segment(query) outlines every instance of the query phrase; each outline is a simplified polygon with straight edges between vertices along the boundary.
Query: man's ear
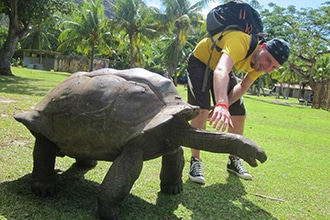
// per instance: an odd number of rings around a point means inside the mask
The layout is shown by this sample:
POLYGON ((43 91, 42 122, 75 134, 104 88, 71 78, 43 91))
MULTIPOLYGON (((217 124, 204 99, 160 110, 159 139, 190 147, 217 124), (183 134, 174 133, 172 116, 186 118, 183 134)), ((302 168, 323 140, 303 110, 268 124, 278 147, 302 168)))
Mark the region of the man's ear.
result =
POLYGON ((266 48, 266 43, 262 43, 261 47, 262 49, 266 48))

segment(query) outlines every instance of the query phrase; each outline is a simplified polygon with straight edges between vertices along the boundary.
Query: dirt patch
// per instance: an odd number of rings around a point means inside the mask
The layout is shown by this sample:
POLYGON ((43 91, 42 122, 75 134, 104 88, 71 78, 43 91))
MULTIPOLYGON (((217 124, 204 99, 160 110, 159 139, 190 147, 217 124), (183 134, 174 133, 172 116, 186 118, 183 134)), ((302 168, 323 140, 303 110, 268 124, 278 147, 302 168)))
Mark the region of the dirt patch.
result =
POLYGON ((290 106, 294 105, 294 103, 286 102, 279 101, 275 100, 276 101, 272 101, 272 103, 281 105, 290 106))
POLYGON ((0 103, 12 103, 17 101, 10 99, 6 99, 0 98, 0 103))

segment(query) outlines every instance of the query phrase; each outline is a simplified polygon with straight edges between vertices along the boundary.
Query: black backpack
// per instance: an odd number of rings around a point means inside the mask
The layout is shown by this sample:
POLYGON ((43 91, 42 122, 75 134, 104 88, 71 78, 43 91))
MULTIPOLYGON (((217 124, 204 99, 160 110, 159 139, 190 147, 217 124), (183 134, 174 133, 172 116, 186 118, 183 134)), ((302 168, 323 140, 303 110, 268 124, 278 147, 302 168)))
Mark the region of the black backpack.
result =
POLYGON ((203 92, 205 92, 208 77, 209 67, 210 62, 213 51, 216 48, 219 53, 222 49, 216 45, 216 41, 220 40, 223 36, 222 34, 218 39, 214 40, 213 36, 221 32, 229 30, 239 30, 244 32, 250 35, 251 37, 249 49, 244 59, 251 55, 257 46, 258 40, 262 39, 263 25, 260 15, 254 8, 247 3, 239 0, 235 0, 218 6, 214 8, 207 14, 206 23, 206 28, 212 41, 211 54, 207 66, 204 79, 203 86, 203 92))
POLYGON ((208 33, 212 36, 218 33, 226 30, 233 29, 240 30, 248 34, 258 35, 263 32, 263 24, 261 20, 260 14, 252 7, 247 3, 238 0, 236 1, 231 1, 225 4, 219 5, 211 10, 207 15, 206 22, 206 26, 208 33))

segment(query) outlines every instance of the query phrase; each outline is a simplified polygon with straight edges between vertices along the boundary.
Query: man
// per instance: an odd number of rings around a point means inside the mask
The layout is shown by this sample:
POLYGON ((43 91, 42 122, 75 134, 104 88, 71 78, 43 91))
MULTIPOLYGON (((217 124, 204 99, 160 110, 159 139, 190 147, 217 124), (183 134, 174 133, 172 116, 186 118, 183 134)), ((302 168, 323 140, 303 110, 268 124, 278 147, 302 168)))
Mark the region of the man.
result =
MULTIPOLYGON (((215 35, 213 39, 218 39, 221 34, 224 36, 216 43, 220 50, 211 50, 212 42, 211 38, 205 38, 198 43, 189 59, 187 68, 189 75, 188 103, 195 105, 200 106, 201 110, 199 115, 191 121, 191 125, 197 128, 206 129, 206 124, 209 115, 211 96, 212 95, 215 107, 208 122, 216 129, 223 132, 228 128, 228 132, 243 135, 246 111, 242 98, 243 95, 253 83, 263 72, 271 72, 282 65, 288 58, 290 51, 288 45, 284 40, 276 38, 267 42, 260 42, 251 55, 245 58, 250 45, 250 36, 244 32, 231 30, 226 32, 215 35), (245 72, 247 73, 242 81, 238 83, 232 69, 234 68, 240 72, 245 72), (209 77, 204 91, 203 83, 205 72, 207 65, 210 70, 209 77)), ((192 148, 189 172, 189 178, 196 183, 205 184, 205 179, 202 172, 200 151, 192 148)), ((227 165, 227 171, 234 174, 243 179, 252 179, 252 176, 247 172, 239 158, 234 155, 230 155, 227 165)))

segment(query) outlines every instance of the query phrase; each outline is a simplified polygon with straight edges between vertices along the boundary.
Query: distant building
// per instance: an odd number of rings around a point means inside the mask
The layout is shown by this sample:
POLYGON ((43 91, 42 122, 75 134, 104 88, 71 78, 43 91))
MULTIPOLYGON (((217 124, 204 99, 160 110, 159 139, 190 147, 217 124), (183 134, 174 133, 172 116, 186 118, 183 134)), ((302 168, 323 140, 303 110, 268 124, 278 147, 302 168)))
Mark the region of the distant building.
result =
MULTIPOLYGON (((62 72, 66 72, 73 73, 79 71, 89 71, 89 58, 83 56, 79 56, 63 55, 58 52, 49 51, 45 50, 25 49, 23 51, 23 67, 34 69, 45 70, 49 71, 52 70, 62 72)), ((95 58, 93 63, 94 69, 106 68, 109 67, 109 60, 105 59, 95 58)))
POLYGON ((61 54, 61 53, 50 51, 45 50, 27 49, 23 49, 23 67, 26 67, 31 69, 48 70, 54 70, 55 56, 61 54))
POLYGON ((313 92, 310 86, 306 85, 293 84, 283 83, 277 83, 272 91, 272 95, 273 94, 275 93, 277 97, 281 97, 288 98, 288 97, 295 98, 299 99, 310 100, 310 97, 313 92))

